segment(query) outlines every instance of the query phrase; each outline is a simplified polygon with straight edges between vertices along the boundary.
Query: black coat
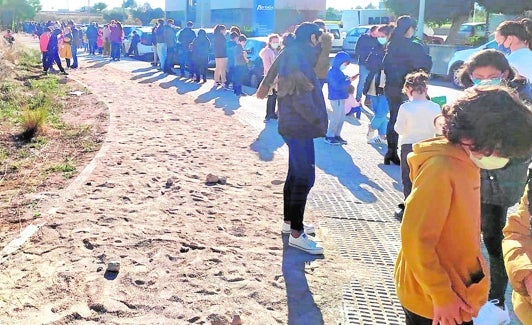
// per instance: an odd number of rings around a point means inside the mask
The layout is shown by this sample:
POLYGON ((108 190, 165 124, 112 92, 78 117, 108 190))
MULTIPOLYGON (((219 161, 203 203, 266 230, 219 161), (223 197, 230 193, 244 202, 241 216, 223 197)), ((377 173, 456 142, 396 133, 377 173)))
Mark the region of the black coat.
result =
POLYGON ((404 83, 405 76, 409 73, 421 69, 429 73, 432 67, 432 59, 426 52, 422 45, 411 40, 401 36, 397 36, 390 40, 386 47, 385 54, 383 61, 383 66, 386 77, 386 87, 397 87, 402 88, 404 83))

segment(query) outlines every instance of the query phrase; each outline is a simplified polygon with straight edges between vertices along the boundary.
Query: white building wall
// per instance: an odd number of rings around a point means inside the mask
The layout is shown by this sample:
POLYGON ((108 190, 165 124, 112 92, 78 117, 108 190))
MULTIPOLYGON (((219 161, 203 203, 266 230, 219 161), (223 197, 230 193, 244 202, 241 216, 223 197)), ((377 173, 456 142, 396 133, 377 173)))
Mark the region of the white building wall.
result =
MULTIPOLYGON (((165 0, 165 11, 185 11, 187 7, 187 0, 165 0)), ((203 0, 199 0, 201 1, 203 0)))
POLYGON ((299 10, 318 11, 322 11, 326 9, 326 0, 304 0, 306 1, 298 0, 275 0, 275 9, 294 9, 299 10))

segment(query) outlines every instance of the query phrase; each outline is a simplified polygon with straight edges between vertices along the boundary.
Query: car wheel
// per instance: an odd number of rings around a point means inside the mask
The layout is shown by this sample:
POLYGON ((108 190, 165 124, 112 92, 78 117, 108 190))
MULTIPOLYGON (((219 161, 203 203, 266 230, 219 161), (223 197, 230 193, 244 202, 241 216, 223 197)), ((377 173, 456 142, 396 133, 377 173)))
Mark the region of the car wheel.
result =
POLYGON ((462 87, 457 75, 456 74, 459 68, 462 66, 463 62, 459 61, 456 61, 451 67, 449 73, 449 79, 454 87, 460 89, 464 87, 462 87))

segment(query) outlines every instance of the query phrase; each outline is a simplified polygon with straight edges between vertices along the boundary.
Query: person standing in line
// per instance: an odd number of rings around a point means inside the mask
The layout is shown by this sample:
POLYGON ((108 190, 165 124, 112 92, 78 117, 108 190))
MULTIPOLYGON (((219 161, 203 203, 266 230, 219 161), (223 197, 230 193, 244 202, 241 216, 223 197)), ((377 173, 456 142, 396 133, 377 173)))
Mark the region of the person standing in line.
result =
POLYGON ((48 45, 52 34, 52 30, 51 27, 46 27, 40 37, 39 36, 40 49, 42 54, 42 58, 43 74, 47 74, 48 69, 50 68, 49 65, 50 61, 48 53, 48 45))
MULTIPOLYGON (((406 162, 408 154, 412 152, 412 146, 416 143, 435 136, 436 130, 434 124, 434 119, 442 113, 439 105, 427 99, 428 84, 429 78, 428 74, 423 71, 409 73, 406 76, 403 92, 408 96, 409 100, 401 105, 398 114, 394 128, 399 136, 399 142, 401 150, 401 161, 406 162)), ((412 189, 412 183, 410 179, 410 169, 407 163, 401 163, 401 174, 404 198, 406 200, 412 189)), ((400 221, 402 218, 405 206, 402 202, 399 206, 402 211, 396 213, 396 218, 400 221)))
POLYGON ((295 32, 295 39, 290 46, 286 47, 278 58, 278 87, 278 104, 279 110, 278 131, 286 143, 289 151, 287 175, 283 191, 284 208, 283 212, 284 218, 282 233, 290 234, 288 242, 290 246, 304 251, 311 254, 323 254, 323 248, 306 234, 314 232, 314 227, 304 224, 304 213, 308 195, 315 182, 315 161, 314 138, 323 137, 326 131, 328 121, 326 107, 319 81, 314 70, 319 54, 319 40, 322 33, 317 25, 306 21, 300 25, 295 32))
POLYGON ((106 25, 103 25, 102 35, 103 41, 103 49, 102 53, 104 57, 109 57, 111 52, 110 53, 111 45, 110 39, 111 33, 111 31, 108 24, 104 24, 106 25))
POLYGON ((59 41, 59 55, 60 57, 65 59, 67 68, 71 68, 72 50, 72 45, 71 47, 72 39, 72 35, 71 31, 69 27, 65 27, 64 31, 61 35, 59 41))
POLYGON ((407 325, 461 324, 473 324, 473 319, 487 300, 489 288, 489 271, 482 253, 480 239, 480 169, 496 169, 505 166, 511 158, 529 156, 532 152, 532 109, 513 94, 511 90, 501 86, 470 87, 451 104, 443 106, 443 136, 422 141, 414 144, 413 151, 408 157, 412 182, 412 191, 408 197, 401 226, 401 247, 395 265, 395 280, 397 295, 405 313, 407 325))
POLYGON ((86 32, 86 36, 88 41, 89 49, 89 54, 94 55, 95 55, 97 48, 97 44, 98 30, 98 26, 96 22, 94 22, 88 26, 86 32))
POLYGON ((202 77, 204 82, 206 82, 206 77, 208 65, 208 57, 210 46, 210 42, 204 29, 200 29, 198 32, 198 36, 194 39, 191 45, 192 50, 191 54, 193 55, 191 57, 194 63, 195 82, 200 82, 200 78, 202 77))
POLYGON ((330 65, 330 60, 329 55, 332 49, 332 43, 333 35, 326 32, 326 26, 323 20, 318 19, 313 22, 319 27, 322 32, 321 38, 318 44, 319 49, 318 54, 318 60, 314 69, 317 76, 320 81, 322 88, 327 80, 327 76, 329 71, 330 65))
POLYGON ((151 41, 153 52, 153 56, 154 58, 152 62, 151 63, 152 66, 157 67, 157 66, 159 63, 158 53, 157 46, 157 40, 156 36, 157 24, 155 24, 152 29, 151 37, 151 41))
POLYGON ((167 55, 166 57, 165 64, 163 67, 163 72, 170 74, 176 74, 173 70, 174 64, 177 60, 176 58, 177 54, 177 42, 176 35, 178 27, 174 25, 174 20, 168 18, 167 23, 164 27, 164 41, 166 44, 167 55))
MULTIPOLYGON (((511 321, 508 309, 505 303, 505 294, 508 283, 508 277, 505 271, 502 247, 503 234, 502 230, 506 222, 507 213, 509 208, 517 203, 524 189, 530 157, 525 158, 513 159, 503 168, 492 170, 481 170, 481 221, 482 239, 489 255, 490 278, 490 290, 487 303, 481 309, 477 318, 479 324, 505 324, 511 321)), ((521 99, 532 103, 532 89, 526 78, 517 75, 511 67, 506 57, 502 52, 492 49, 487 49, 479 52, 470 57, 457 72, 456 76, 462 86, 466 88, 481 86, 505 84, 515 91, 521 99)))
POLYGON ((227 88, 226 80, 227 66, 228 57, 227 54, 227 46, 225 37, 226 31, 225 25, 220 24, 215 26, 214 31, 214 42, 213 46, 214 48, 215 62, 214 83, 214 87, 223 86, 227 88))
POLYGON ((157 49, 157 53, 159 61, 159 70, 164 70, 166 62, 167 52, 167 45, 165 41, 164 33, 165 25, 164 19, 158 19, 157 23, 157 27, 155 28, 155 32, 157 49))
POLYGON ((242 96, 246 96, 246 94, 242 92, 242 87, 243 79, 245 75, 248 71, 247 65, 248 61, 247 54, 244 49, 244 46, 247 40, 247 37, 243 35, 238 36, 238 41, 234 48, 234 67, 233 90, 235 95, 239 97, 242 96))
POLYGON ((140 37, 137 32, 138 31, 133 31, 131 37, 131 41, 130 46, 126 55, 128 57, 132 55, 132 54, 137 57, 139 56, 138 47, 138 45, 140 41, 140 37))
POLYGON ((64 69, 61 63, 61 60, 58 53, 59 49, 59 39, 61 32, 61 28, 57 27, 52 31, 47 47, 48 62, 45 68, 44 72, 47 73, 48 69, 52 66, 55 61, 62 75, 69 75, 64 69))
MULTIPOLYGON (((264 71, 265 76, 268 72, 268 71, 279 54, 279 34, 270 34, 268 37, 268 42, 266 46, 259 53, 260 58, 262 59, 264 71)), ((275 83, 270 89, 267 100, 266 107, 266 113, 265 117, 264 122, 268 122, 273 119, 273 120, 277 120, 276 108, 277 96, 277 86, 275 83)))
POLYGON ((120 61, 121 44, 122 42, 123 32, 120 24, 114 20, 113 19, 109 25, 110 31, 111 53, 111 61, 120 61))
POLYGON ((361 102, 364 87, 369 71, 366 65, 366 61, 372 50, 377 47, 381 46, 378 41, 379 32, 378 31, 378 26, 372 26, 368 33, 362 35, 358 40, 355 47, 355 55, 359 68, 359 79, 356 90, 356 97, 357 101, 361 102))
POLYGON ((528 184, 517 211, 511 214, 503 231, 504 237, 502 244, 506 269, 513 289, 512 296, 512 301, 513 309, 516 315, 523 324, 532 324, 532 223, 532 165, 528 172, 528 184))
POLYGON ((196 38, 196 33, 192 30, 193 26, 193 21, 188 21, 185 28, 179 33, 178 41, 180 44, 182 49, 181 52, 180 65, 180 69, 181 77, 185 77, 185 67, 188 66, 189 70, 189 77, 193 79, 193 73, 191 55, 191 46, 192 41, 196 38))
POLYGON ((501 23, 497 28, 495 32, 495 38, 498 44, 504 48, 509 50, 508 60, 512 66, 516 68, 518 73, 522 76, 532 81, 532 19, 525 18, 520 21, 506 21, 501 23))
POLYGON ((71 31, 72 37, 71 47, 72 53, 72 59, 73 59, 72 63, 71 68, 74 69, 78 68, 78 63, 77 52, 78 48, 80 45, 80 30, 76 28, 75 23, 71 20, 69 20, 67 24, 71 31))
POLYGON ((328 93, 328 97, 333 111, 329 123, 325 139, 324 139, 326 143, 334 145, 343 144, 347 144, 347 141, 343 139, 340 135, 345 119, 345 100, 349 97, 348 89, 351 84, 358 76, 346 76, 342 71, 349 65, 350 59, 349 55, 346 52, 340 51, 335 56, 331 67, 327 76, 328 93))
POLYGON ((396 26, 386 46, 385 53, 383 60, 383 66, 386 77, 386 81, 384 91, 389 105, 390 113, 390 117, 387 128, 387 141, 388 149, 384 159, 384 165, 392 164, 400 165, 400 159, 397 152, 398 148, 398 135, 393 128, 395 124, 400 105, 405 101, 402 91, 404 83, 404 79, 407 73, 421 69, 429 73, 432 66, 432 60, 421 44, 412 41, 416 25, 413 19, 409 16, 402 16, 397 19, 396 26))

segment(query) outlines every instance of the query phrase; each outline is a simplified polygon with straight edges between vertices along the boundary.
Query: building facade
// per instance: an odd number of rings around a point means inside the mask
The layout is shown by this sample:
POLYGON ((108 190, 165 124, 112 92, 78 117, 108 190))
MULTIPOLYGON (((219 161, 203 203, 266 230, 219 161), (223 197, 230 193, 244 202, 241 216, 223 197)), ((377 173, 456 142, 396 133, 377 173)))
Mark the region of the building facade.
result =
POLYGON ((315 20, 320 13, 324 13, 326 9, 326 0, 308 0, 304 1, 298 0, 166 0, 166 13, 168 18, 173 18, 182 25, 188 20, 194 21, 196 27, 212 27, 217 24, 223 24, 227 26, 235 25, 240 27, 246 34, 257 36, 264 36, 271 32, 282 33, 286 31, 293 31, 293 27, 302 22, 315 20))

